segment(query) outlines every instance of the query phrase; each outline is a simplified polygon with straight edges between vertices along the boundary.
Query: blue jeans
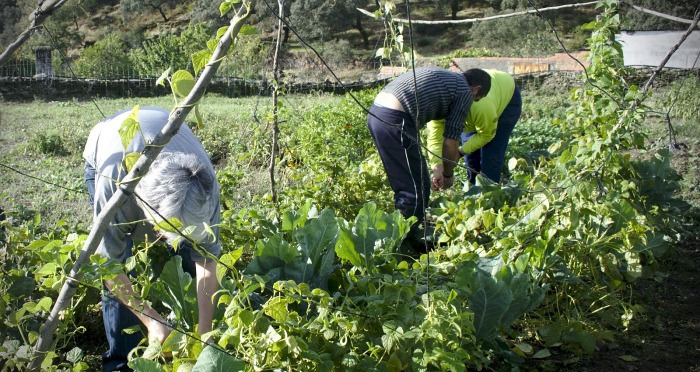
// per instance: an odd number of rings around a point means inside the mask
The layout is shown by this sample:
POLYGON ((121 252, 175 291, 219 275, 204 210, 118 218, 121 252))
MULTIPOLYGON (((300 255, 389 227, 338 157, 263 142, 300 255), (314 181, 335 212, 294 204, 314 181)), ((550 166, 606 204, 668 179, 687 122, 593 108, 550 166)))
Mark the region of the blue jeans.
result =
MULTIPOLYGON (((140 324, 139 320, 131 310, 116 299, 107 289, 103 287, 102 302, 103 321, 109 348, 102 356, 103 371, 131 371, 127 364, 129 352, 139 344, 144 336, 141 332, 126 334, 123 330, 140 324)), ((171 256, 176 254, 182 257, 183 270, 192 276, 196 277, 195 264, 191 257, 192 247, 185 243, 181 243, 176 253, 172 246, 167 246, 171 256)), ((85 167, 85 182, 89 195, 89 202, 92 207, 94 203, 95 183, 95 169, 86 162, 85 167)), ((128 258, 132 255, 133 240, 129 239, 126 249, 128 258)), ((133 272, 128 274, 133 276, 133 272)))
MULTIPOLYGON (((480 149, 464 156, 464 159, 469 171, 469 181, 474 184, 476 175, 480 173, 496 183, 500 182, 505 155, 511 134, 522 112, 522 103, 520 91, 517 86, 512 98, 499 118, 495 137, 480 149)), ((476 133, 472 132, 466 132, 461 135, 462 145, 476 133)))

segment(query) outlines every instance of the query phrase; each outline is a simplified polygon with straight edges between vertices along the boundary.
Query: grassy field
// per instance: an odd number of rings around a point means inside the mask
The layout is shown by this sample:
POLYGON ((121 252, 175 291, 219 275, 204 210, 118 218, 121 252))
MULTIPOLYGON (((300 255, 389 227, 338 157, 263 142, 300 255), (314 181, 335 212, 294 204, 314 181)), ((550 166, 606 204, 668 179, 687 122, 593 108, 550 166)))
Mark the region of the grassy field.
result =
MULTIPOLYGON (((4 129, 0 137, 0 161, 2 168, 0 182, 0 206, 5 210, 15 210, 26 211, 26 218, 37 211, 46 223, 54 224, 63 219, 71 223, 83 222, 87 224, 91 220, 83 180, 83 169, 82 150, 91 128, 106 116, 138 105, 171 108, 175 105, 171 97, 153 98, 101 99, 93 101, 78 101, 15 103, 0 108, 0 124, 4 129)), ((270 99, 246 98, 233 99, 209 95, 200 105, 205 127, 198 130, 198 135, 210 154, 217 168, 244 168, 255 176, 248 178, 253 184, 259 181, 258 172, 264 177, 265 170, 249 166, 248 161, 230 153, 250 140, 253 132, 259 130, 272 130, 269 121, 270 99)), ((303 96, 286 96, 283 100, 289 114, 298 115, 308 107, 334 102, 341 98, 332 96, 307 95, 303 96)), ((265 185, 243 185, 240 192, 265 192, 265 185)), ((190 126, 194 125, 194 115, 187 118, 190 126)), ((270 146, 264 143, 259 146, 270 146)))

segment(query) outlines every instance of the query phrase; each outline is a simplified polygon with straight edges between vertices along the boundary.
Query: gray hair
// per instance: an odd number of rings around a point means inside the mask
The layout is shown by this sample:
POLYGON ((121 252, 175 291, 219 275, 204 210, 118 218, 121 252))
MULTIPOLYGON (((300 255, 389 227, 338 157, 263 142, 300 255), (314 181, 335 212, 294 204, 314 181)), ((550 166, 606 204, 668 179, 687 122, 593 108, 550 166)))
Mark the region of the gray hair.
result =
MULTIPOLYGON (((137 185, 136 192, 148 205, 142 207, 147 214, 158 222, 167 219, 176 218, 183 223, 184 227, 195 226, 195 230, 190 236, 198 242, 206 238, 204 223, 209 223, 212 215, 216 209, 217 198, 213 195, 216 179, 214 173, 208 165, 199 161, 195 155, 181 152, 160 153, 158 158, 153 162, 148 172, 137 185), (155 209, 158 213, 154 213, 148 206, 155 209)), ((171 234, 165 234, 168 241, 176 237, 171 234)))

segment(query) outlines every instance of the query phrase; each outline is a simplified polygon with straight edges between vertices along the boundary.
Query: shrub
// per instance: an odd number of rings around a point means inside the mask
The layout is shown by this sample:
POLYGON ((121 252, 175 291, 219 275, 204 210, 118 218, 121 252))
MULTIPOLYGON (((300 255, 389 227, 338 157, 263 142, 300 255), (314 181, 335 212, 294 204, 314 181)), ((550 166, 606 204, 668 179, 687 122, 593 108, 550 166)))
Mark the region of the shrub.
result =
POLYGON ((66 153, 63 142, 58 134, 52 133, 45 134, 40 132, 31 142, 33 146, 39 153, 47 155, 58 155, 66 153))
POLYGON ((527 15, 522 16, 498 19, 487 22, 481 22, 474 25, 470 31, 471 39, 467 45, 474 47, 490 46, 492 51, 506 56, 521 57, 530 57, 547 56, 558 50, 559 46, 547 24, 536 16, 527 15))
POLYGON ((187 70, 192 71, 192 66, 191 55, 197 51, 203 49, 210 37, 210 30, 203 24, 189 25, 180 35, 163 35, 143 42, 142 47, 131 52, 129 57, 133 64, 136 71, 143 76, 157 77, 164 71, 171 67, 173 71, 180 70, 187 70))
POLYGON ((98 41, 93 45, 83 50, 79 58, 76 62, 74 70, 78 77, 89 78, 120 78, 131 75, 133 71, 131 63, 126 52, 128 46, 121 39, 120 34, 111 34, 98 41))

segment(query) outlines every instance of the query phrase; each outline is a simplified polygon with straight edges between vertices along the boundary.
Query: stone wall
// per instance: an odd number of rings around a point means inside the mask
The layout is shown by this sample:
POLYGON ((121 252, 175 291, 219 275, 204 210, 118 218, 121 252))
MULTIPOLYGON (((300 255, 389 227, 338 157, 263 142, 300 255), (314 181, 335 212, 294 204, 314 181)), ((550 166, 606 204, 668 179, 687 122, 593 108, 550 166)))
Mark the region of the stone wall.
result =
MULTIPOLYGON (((170 95, 170 88, 154 84, 157 79, 79 79, 52 77, 37 75, 33 77, 0 77, 0 99, 8 101, 22 101, 39 99, 46 100, 87 99, 97 97, 148 97, 170 95)), ((235 78, 218 78, 211 81, 207 89, 208 93, 220 94, 229 97, 240 97, 257 95, 270 96, 272 85, 266 81, 235 78)), ((385 79, 371 82, 331 83, 332 82, 291 84, 284 87, 285 93, 299 93, 322 92, 341 94, 351 91, 364 89, 385 84, 385 79)))

